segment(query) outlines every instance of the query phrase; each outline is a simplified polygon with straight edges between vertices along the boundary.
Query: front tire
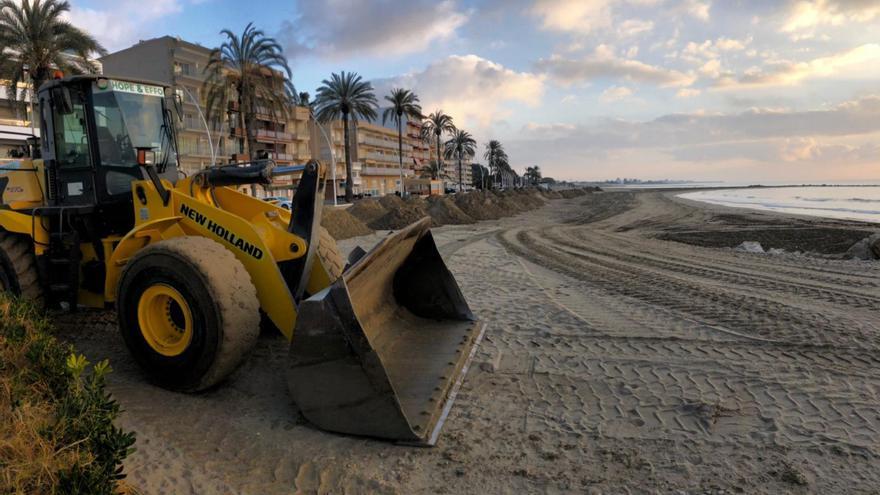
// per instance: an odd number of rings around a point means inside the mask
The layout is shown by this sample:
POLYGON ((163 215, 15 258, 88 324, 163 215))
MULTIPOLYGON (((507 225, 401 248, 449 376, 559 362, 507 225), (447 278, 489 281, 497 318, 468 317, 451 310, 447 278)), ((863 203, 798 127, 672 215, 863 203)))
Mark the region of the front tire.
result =
POLYGON ((215 386, 235 370, 255 344, 259 333, 259 303, 254 285, 242 263, 228 250, 217 242, 202 237, 180 237, 163 241, 145 248, 130 260, 120 278, 116 304, 120 330, 128 348, 135 359, 148 374, 163 387, 183 391, 199 391, 215 386))
POLYGON ((317 254, 320 261, 324 267, 332 283, 334 282, 342 275, 345 265, 343 258, 338 248, 337 243, 328 230, 323 227, 319 227, 319 236, 317 248, 317 254))

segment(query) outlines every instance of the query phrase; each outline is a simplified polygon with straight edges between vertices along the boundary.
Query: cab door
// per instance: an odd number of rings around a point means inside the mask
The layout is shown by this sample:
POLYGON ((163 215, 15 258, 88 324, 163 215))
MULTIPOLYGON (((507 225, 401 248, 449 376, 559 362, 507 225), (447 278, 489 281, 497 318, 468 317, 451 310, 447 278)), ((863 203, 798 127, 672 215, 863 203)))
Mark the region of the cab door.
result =
POLYGON ((66 206, 76 206, 95 205, 97 201, 94 179, 95 175, 94 146, 89 130, 88 107, 87 92, 80 87, 73 85, 65 87, 69 96, 69 102, 61 102, 62 91, 51 91, 41 97, 41 106, 44 112, 43 119, 53 124, 47 133, 45 123, 43 127, 46 138, 43 147, 44 156, 53 176, 53 183, 56 204, 66 206))

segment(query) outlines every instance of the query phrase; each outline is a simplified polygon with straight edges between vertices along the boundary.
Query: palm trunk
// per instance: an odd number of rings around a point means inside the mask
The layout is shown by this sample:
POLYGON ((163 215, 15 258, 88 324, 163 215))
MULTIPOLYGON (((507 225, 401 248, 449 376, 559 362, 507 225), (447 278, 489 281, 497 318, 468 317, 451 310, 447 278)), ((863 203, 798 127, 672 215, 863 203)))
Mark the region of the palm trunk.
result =
POLYGON ((438 157, 436 169, 432 172, 432 179, 436 180, 439 178, 440 174, 444 171, 445 167, 441 160, 440 141, 440 134, 437 134, 437 140, 436 138, 437 146, 437 157, 438 157))
MULTIPOLYGON (((245 134, 247 138, 247 149, 249 161, 253 161, 257 159, 255 150, 256 146, 254 123, 254 119, 251 113, 245 119, 245 134)), ((257 195, 257 188, 256 184, 250 184, 251 196, 256 197, 257 195)))
POLYGON ((404 181, 403 160, 402 137, 402 123, 401 125, 402 116, 398 115, 397 121, 398 131, 399 156, 400 176, 400 187, 399 189, 401 198, 403 198, 405 193, 404 181))
POLYGON ((351 203, 353 200, 353 179, 352 166, 348 120, 348 113, 343 113, 342 121, 343 125, 345 158, 346 170, 346 175, 345 198, 346 202, 351 203))
POLYGON ((459 192, 462 192, 463 188, 462 173, 462 159, 460 151, 458 154, 458 172, 459 192))

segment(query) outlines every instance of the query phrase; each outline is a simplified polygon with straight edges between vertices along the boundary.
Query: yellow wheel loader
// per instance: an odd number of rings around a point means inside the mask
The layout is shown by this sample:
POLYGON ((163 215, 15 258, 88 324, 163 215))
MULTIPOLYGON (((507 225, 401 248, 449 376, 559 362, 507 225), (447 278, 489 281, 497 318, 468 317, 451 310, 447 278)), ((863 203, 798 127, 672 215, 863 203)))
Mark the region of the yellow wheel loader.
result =
POLYGON ((285 369, 290 392, 305 418, 321 429, 424 445, 434 444, 485 328, 475 318, 439 254, 426 219, 385 238, 370 252, 358 250, 344 263, 333 240, 320 226, 324 178, 317 162, 295 167, 276 167, 269 161, 205 169, 189 177, 178 176, 173 92, 159 84, 91 76, 77 76, 49 81, 38 90, 41 138, 28 159, 0 165, 0 288, 54 308, 115 307, 121 334, 132 355, 153 381, 166 388, 188 392, 204 390, 221 382, 239 365, 255 343, 262 321, 278 329, 290 342, 289 366, 285 369), (290 211, 236 191, 244 184, 269 184, 274 175, 301 173, 290 211))

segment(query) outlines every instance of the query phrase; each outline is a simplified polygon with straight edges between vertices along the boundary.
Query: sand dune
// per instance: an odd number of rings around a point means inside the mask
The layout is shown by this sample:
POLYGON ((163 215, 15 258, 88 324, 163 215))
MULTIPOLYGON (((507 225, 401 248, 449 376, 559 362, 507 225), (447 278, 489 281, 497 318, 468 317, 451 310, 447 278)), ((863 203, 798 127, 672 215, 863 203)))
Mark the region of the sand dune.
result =
MULTIPOLYGON (((512 218, 436 229, 441 250, 476 313, 489 323, 489 330, 436 449, 420 449, 319 432, 303 422, 287 395, 283 377, 286 347, 281 337, 263 335, 254 356, 224 387, 196 396, 171 393, 148 385, 126 354, 110 315, 100 313, 63 318, 73 339, 91 358, 109 357, 115 368, 110 387, 125 409, 121 425, 138 433, 137 451, 125 468, 132 483, 146 493, 266 493, 629 493, 733 491, 748 493, 870 493, 880 485, 880 264, 797 254, 760 255, 694 245, 733 246, 757 232, 790 247, 821 232, 823 252, 854 231, 876 231, 878 227, 848 222, 796 219, 693 204, 660 192, 619 192, 551 202, 546 207, 512 218)), ((343 241, 346 250, 358 243, 369 246, 384 233, 343 241)))

